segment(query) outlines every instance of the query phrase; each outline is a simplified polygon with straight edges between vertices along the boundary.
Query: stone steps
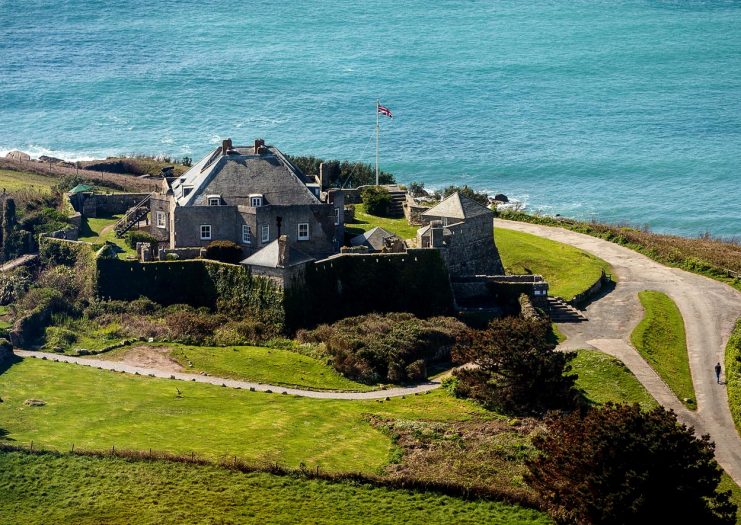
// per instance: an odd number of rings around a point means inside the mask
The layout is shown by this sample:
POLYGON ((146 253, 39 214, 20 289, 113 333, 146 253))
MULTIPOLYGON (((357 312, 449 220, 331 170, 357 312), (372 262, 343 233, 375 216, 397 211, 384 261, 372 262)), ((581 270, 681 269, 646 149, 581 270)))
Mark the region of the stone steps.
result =
POLYGON ((587 321, 586 317, 583 313, 567 303, 561 297, 548 297, 548 304, 549 314, 553 322, 560 323, 575 323, 587 321))

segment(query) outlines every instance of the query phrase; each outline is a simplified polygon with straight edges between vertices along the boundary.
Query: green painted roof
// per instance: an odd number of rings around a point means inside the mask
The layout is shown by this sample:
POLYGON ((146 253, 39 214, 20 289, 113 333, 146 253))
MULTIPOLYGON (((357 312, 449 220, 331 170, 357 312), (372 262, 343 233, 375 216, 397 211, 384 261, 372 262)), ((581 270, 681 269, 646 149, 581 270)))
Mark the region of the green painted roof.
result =
POLYGON ((93 191, 94 188, 91 186, 83 184, 79 184, 69 191, 70 194, 75 194, 83 192, 88 192, 93 191))

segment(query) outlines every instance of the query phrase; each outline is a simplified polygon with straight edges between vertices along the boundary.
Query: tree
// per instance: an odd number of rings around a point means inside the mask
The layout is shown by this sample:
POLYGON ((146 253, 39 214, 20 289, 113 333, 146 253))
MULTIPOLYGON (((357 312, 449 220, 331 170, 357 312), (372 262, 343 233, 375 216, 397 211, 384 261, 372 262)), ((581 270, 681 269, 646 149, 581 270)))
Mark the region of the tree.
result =
POLYGON ((493 408, 519 414, 541 414, 553 409, 571 409, 577 406, 581 398, 575 386, 576 375, 570 375, 571 368, 569 362, 575 357, 575 353, 555 352, 555 345, 549 337, 550 327, 548 322, 539 318, 506 317, 492 321, 486 329, 478 332, 470 345, 459 350, 454 357, 456 361, 470 363, 474 366, 456 370, 455 375, 458 380, 455 394, 475 399, 488 408, 493 408))
POLYGON ((240 246, 232 241, 224 240, 212 241, 206 248, 204 258, 232 264, 238 264, 244 258, 240 246))
MULTIPOLYGON (((355 188, 366 185, 375 184, 375 168, 370 164, 359 162, 342 161, 332 160, 328 161, 312 156, 297 156, 287 155, 288 159, 307 176, 319 176, 319 167, 322 162, 329 163, 329 162, 336 163, 340 169, 336 172, 336 178, 330 179, 329 184, 334 187, 355 188)), ((393 184, 395 180, 394 176, 387 172, 381 171, 379 174, 379 184, 393 184)))
POLYGON ((363 189, 361 195, 365 208, 366 212, 372 215, 381 216, 387 216, 392 200, 389 191, 382 187, 370 186, 363 189))
POLYGON ((489 196, 484 192, 478 192, 466 185, 460 186, 450 185, 435 193, 439 198, 444 199, 457 192, 464 196, 469 198, 487 207, 489 203, 489 196))
POLYGON ((735 524, 736 506, 729 499, 729 493, 716 493, 722 472, 713 458, 714 446, 707 435, 695 438, 694 429, 678 424, 675 414, 660 407, 643 413, 638 405, 608 405, 601 409, 592 408, 583 413, 553 416, 546 420, 547 431, 532 440, 540 455, 528 462, 527 483, 539 492, 556 520, 563 523, 593 524, 662 523, 735 524))

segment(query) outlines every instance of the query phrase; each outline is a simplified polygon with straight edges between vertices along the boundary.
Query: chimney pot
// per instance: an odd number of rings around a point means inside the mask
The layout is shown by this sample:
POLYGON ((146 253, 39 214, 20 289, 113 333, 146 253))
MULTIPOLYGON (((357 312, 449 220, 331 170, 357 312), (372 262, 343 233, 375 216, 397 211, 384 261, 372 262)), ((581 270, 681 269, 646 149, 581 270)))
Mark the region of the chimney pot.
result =
POLYGON ((233 148, 232 147, 232 142, 231 138, 229 138, 222 141, 222 153, 223 155, 227 155, 228 151, 233 148))
POLYGON ((265 146, 265 140, 261 138, 256 138, 254 142, 254 148, 255 154, 258 154, 262 152, 260 152, 260 148, 265 146))

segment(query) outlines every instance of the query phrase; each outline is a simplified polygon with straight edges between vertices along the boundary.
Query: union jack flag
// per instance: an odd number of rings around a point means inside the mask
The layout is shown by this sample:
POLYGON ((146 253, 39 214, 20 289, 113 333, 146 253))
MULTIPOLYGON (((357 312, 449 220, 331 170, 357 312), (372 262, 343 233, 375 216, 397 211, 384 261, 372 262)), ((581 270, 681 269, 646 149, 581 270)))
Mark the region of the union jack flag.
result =
POLYGON ((378 113, 389 117, 390 118, 394 118, 390 109, 382 105, 378 104, 377 109, 378 113))

